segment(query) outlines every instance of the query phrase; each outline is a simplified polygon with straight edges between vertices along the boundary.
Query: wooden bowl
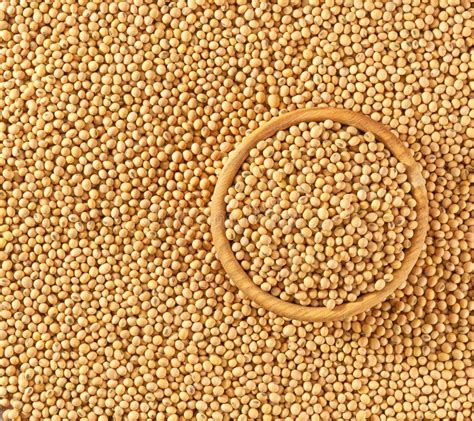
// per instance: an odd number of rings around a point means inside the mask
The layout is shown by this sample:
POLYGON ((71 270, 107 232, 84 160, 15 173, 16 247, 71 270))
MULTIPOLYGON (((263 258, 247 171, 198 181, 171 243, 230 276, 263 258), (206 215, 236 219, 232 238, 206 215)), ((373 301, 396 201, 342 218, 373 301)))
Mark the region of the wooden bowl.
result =
POLYGON ((420 167, 415 161, 409 151, 402 143, 388 128, 364 115, 349 110, 334 108, 311 108, 288 112, 269 121, 250 134, 231 154, 219 176, 211 203, 211 231, 218 258, 226 272, 237 286, 250 299, 267 310, 284 317, 303 321, 322 322, 341 320, 368 310, 383 301, 390 295, 407 279, 419 256, 424 244, 428 228, 428 201, 424 178, 422 176, 420 167), (324 307, 303 306, 283 301, 259 288, 242 268, 233 253, 225 232, 226 209, 225 198, 242 164, 259 141, 272 137, 276 132, 303 122, 319 122, 327 119, 355 127, 361 131, 372 132, 378 140, 382 142, 398 160, 406 166, 408 179, 412 186, 412 194, 416 201, 417 225, 409 250, 405 250, 405 257, 401 267, 393 273, 394 277, 383 289, 362 295, 355 301, 342 304, 331 310, 324 307))

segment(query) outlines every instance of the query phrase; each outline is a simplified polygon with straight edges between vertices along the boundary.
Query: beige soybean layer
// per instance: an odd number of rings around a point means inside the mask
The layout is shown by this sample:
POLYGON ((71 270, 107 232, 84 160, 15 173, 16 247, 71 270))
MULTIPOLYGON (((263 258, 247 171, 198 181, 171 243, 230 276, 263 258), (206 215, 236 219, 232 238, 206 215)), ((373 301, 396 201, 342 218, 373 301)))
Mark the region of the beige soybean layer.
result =
POLYGON ((35 421, 88 420, 228 421, 331 420, 470 420, 473 415, 473 292, 472 288, 473 206, 473 11, 468 0, 175 0, 11 0, 0 2, 0 268, 0 407, 8 408, 6 419, 35 421), (412 152, 424 172, 430 204, 430 230, 423 253, 404 287, 381 305, 348 321, 323 324, 292 322, 257 308, 242 296, 226 276, 216 258, 209 229, 209 201, 225 159, 247 133, 282 112, 323 105, 350 108, 390 127, 412 152))

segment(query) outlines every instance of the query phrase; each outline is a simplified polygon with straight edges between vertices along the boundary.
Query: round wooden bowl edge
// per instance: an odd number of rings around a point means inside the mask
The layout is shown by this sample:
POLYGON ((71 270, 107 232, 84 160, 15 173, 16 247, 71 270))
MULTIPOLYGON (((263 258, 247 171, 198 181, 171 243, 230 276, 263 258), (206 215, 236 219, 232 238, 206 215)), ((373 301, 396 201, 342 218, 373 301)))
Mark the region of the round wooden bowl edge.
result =
POLYGON ((421 169, 399 138, 383 125, 362 114, 339 108, 321 107, 297 110, 283 114, 263 124, 249 135, 230 155, 219 176, 211 202, 211 215, 210 220, 211 232, 217 255, 224 269, 234 283, 250 299, 260 306, 280 316, 301 321, 326 322, 341 320, 362 313, 382 302, 404 283, 411 272, 423 248, 428 228, 428 201, 424 178, 421 173, 421 169), (256 285, 242 268, 231 249, 230 243, 226 237, 224 224, 226 219, 225 196, 241 166, 248 156, 250 150, 261 140, 268 139, 278 131, 303 122, 319 122, 327 119, 355 127, 364 132, 372 132, 378 140, 382 141, 395 157, 406 166, 408 179, 412 185, 412 193, 416 201, 417 225, 410 247, 405 252, 405 257, 400 268, 394 272, 394 279, 386 285, 384 289, 361 295, 356 301, 342 304, 331 310, 323 307, 302 306, 284 301, 264 291, 256 285))

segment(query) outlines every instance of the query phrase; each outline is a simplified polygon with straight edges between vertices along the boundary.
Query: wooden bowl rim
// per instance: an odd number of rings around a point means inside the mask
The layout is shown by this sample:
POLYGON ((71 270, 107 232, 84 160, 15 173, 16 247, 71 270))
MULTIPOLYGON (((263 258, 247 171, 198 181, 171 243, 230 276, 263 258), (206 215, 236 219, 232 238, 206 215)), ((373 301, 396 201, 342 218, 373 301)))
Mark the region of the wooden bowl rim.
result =
POLYGON ((407 279, 423 248, 428 228, 428 200, 425 184, 420 165, 416 163, 410 152, 396 136, 385 126, 360 113, 340 108, 322 107, 297 110, 285 113, 263 124, 253 132, 232 152, 219 175, 211 203, 210 223, 212 236, 218 258, 229 277, 246 296, 260 306, 280 316, 301 321, 326 322, 341 320, 361 313, 381 303, 398 288, 407 279), (354 127, 364 132, 372 132, 407 169, 407 177, 412 186, 412 194, 416 200, 417 224, 410 247, 405 252, 405 257, 400 268, 394 272, 394 279, 386 285, 384 289, 361 295, 356 301, 344 303, 331 310, 324 307, 304 306, 284 301, 264 291, 254 283, 236 259, 225 233, 226 208, 225 201, 226 194, 241 166, 248 156, 249 152, 260 141, 269 138, 277 132, 302 122, 320 122, 326 120, 330 120, 354 127))

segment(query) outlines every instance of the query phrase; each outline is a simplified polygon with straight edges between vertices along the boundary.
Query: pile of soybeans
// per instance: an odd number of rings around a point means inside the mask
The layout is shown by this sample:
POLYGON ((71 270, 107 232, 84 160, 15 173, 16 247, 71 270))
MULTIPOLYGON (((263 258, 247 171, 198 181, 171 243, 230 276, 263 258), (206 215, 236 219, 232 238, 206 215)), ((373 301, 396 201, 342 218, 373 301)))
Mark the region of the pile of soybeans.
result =
MULTIPOLYGON (((6 420, 53 421, 69 420, 326 421, 472 420, 474 411, 473 220, 474 59, 473 10, 470 0, 112 0, 8 0, 0 3, 0 407, 6 420), (286 111, 319 106, 341 107, 362 113, 390 127, 419 162, 427 184, 430 218, 426 246, 406 283, 387 300, 370 311, 342 322, 308 323, 284 319, 259 308, 243 296, 225 274, 216 257, 209 228, 209 203, 219 174, 230 152, 261 124, 286 111)), ((399 188, 403 232, 396 232, 392 250, 383 250, 385 262, 406 249, 413 223, 410 198, 401 169, 388 158, 376 161, 399 188)), ((300 297, 289 284, 282 287, 283 299, 334 306, 319 294, 323 276, 300 297)), ((370 204, 378 222, 389 199, 368 194, 364 199, 351 197, 349 207, 370 204)), ((354 276, 352 287, 359 293, 376 286, 375 277, 362 281, 354 276)), ((330 282, 329 290, 345 301, 340 281, 330 282)), ((272 288, 271 277, 262 276, 261 287, 272 288)), ((324 201, 324 189, 319 196, 314 188, 310 200, 324 201)), ((344 181, 350 196, 356 187, 350 179, 344 181)), ((389 262, 382 269, 384 276, 389 274, 389 262)), ((296 166, 293 174, 297 179, 302 173, 296 166)))
POLYGON ((394 278, 393 272, 400 268, 417 224, 415 211, 416 201, 410 194, 411 186, 407 178, 406 169, 372 133, 360 133, 355 127, 340 128, 340 124, 327 120, 323 123, 303 123, 278 132, 272 139, 260 141, 250 152, 250 159, 245 162, 226 198, 229 217, 226 221, 226 235, 237 258, 257 285, 281 299, 302 305, 319 306, 323 305, 330 309, 345 302, 354 302, 361 294, 381 290, 394 278))

